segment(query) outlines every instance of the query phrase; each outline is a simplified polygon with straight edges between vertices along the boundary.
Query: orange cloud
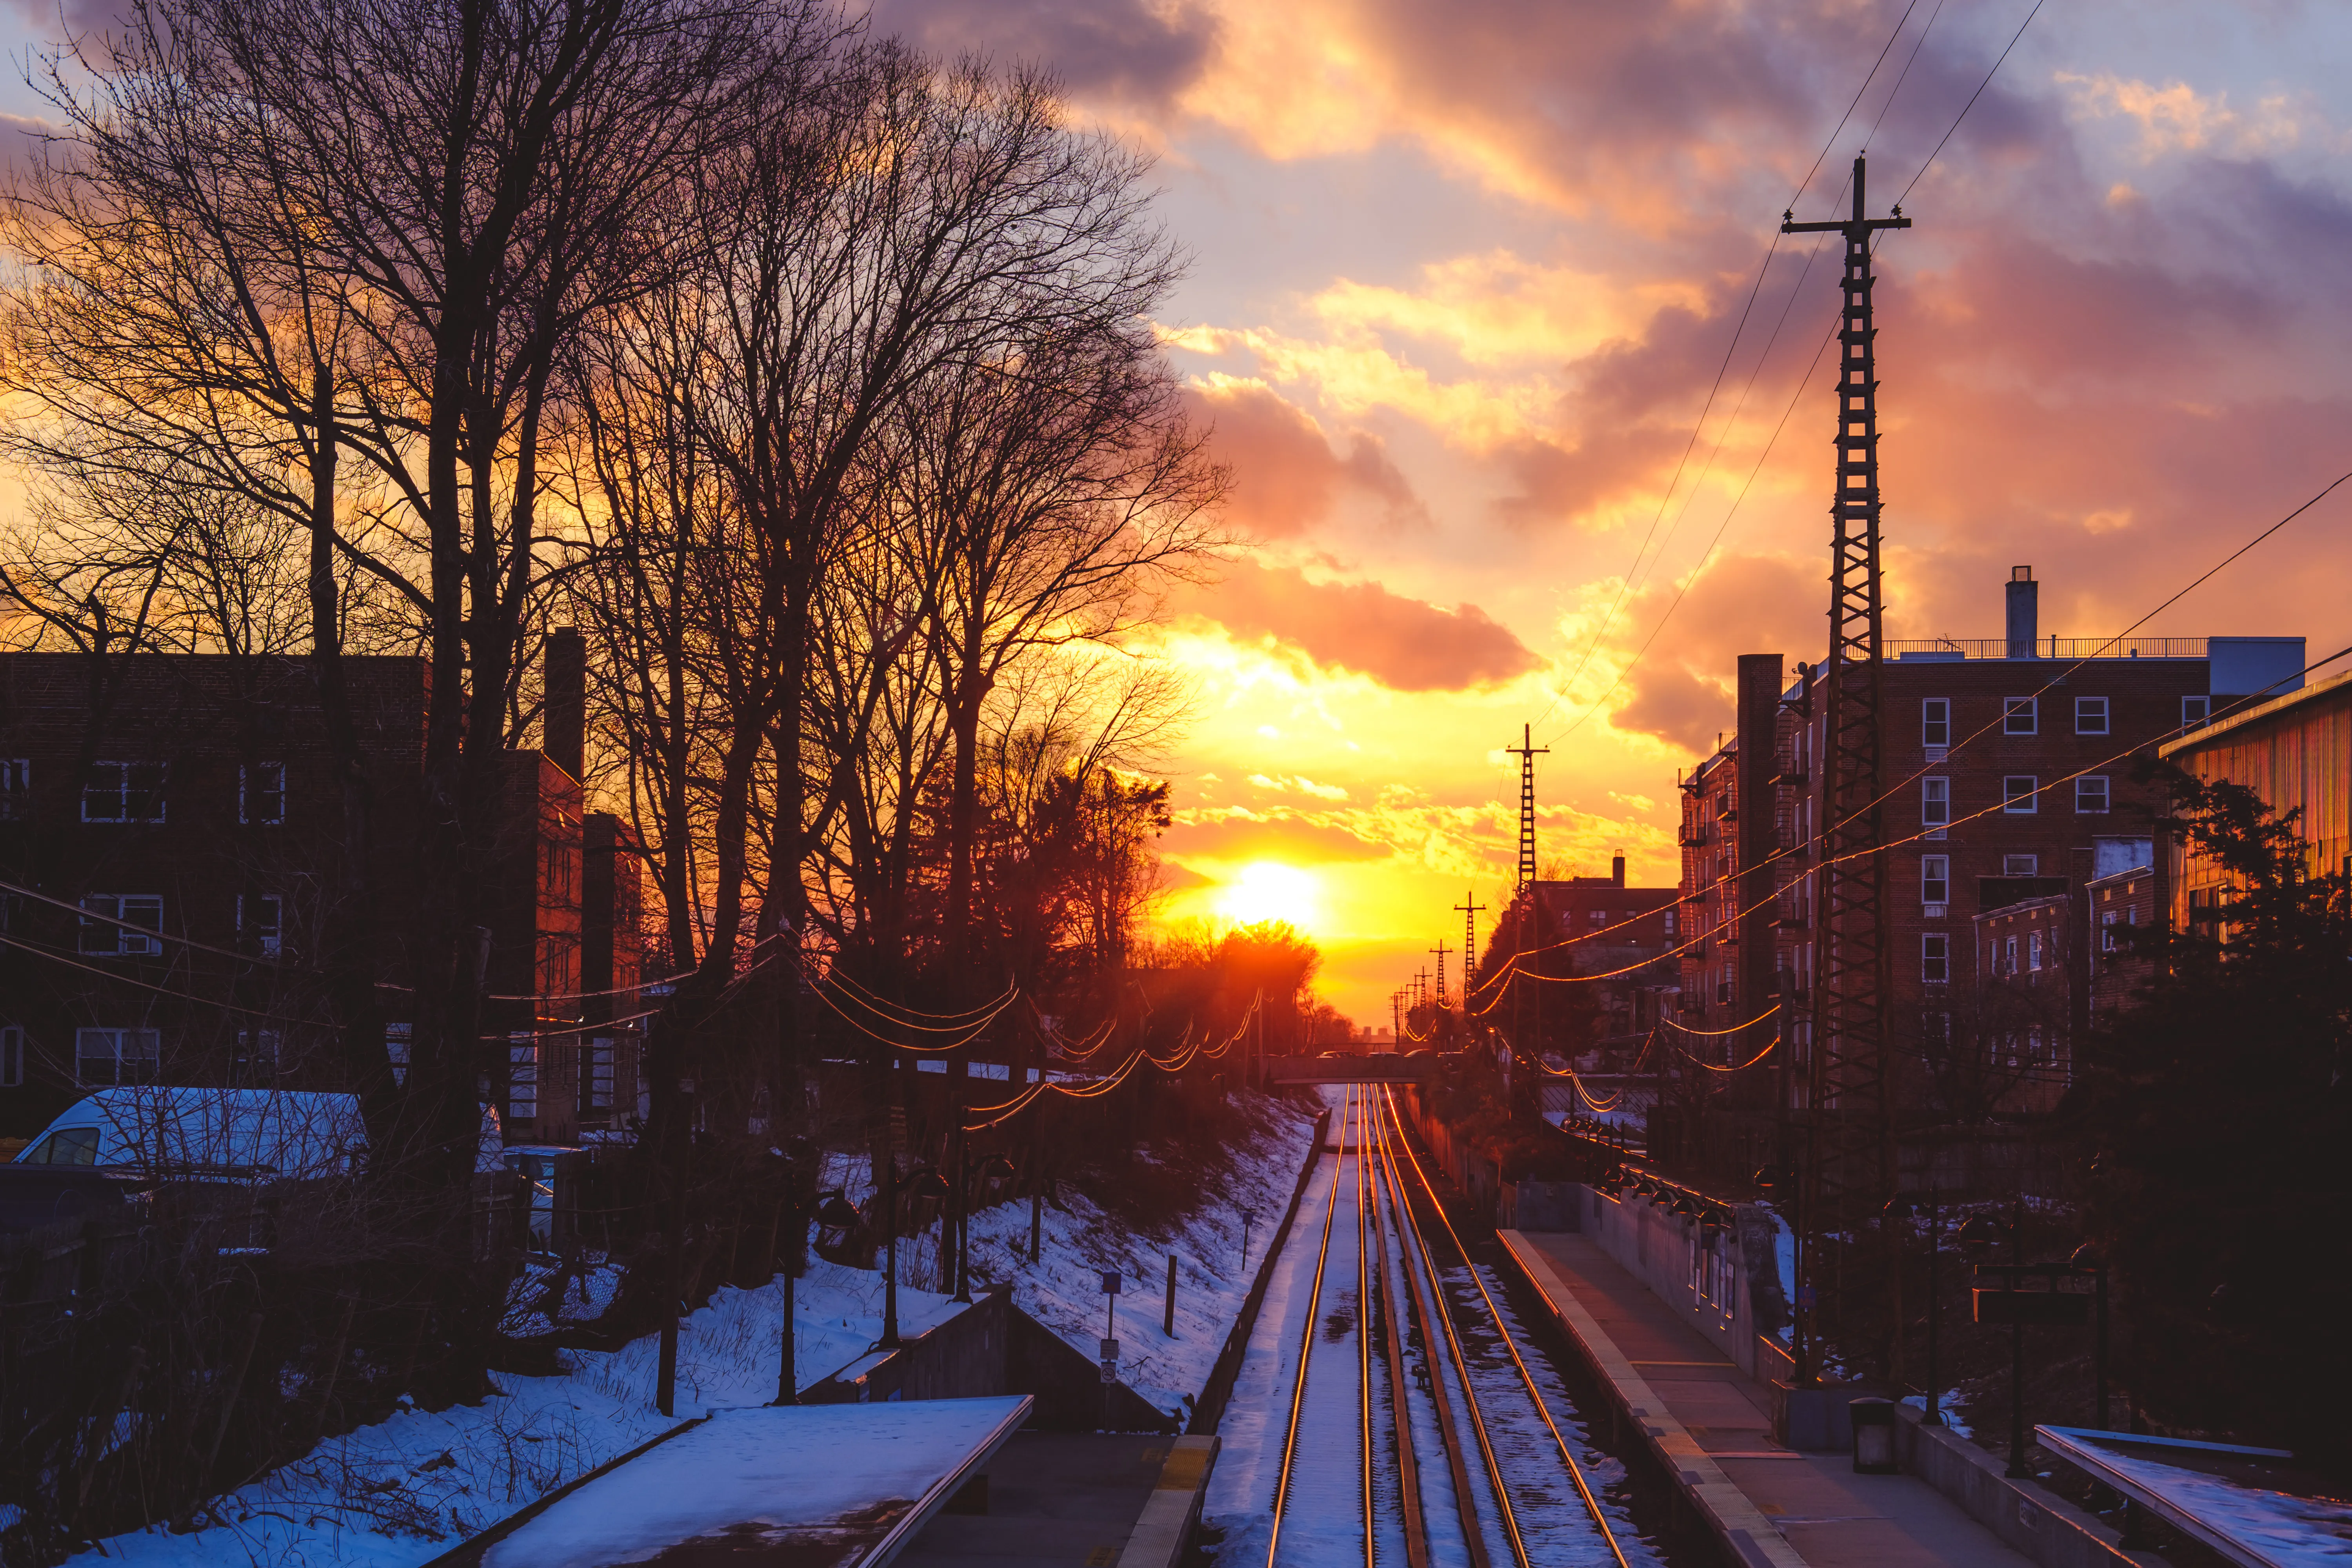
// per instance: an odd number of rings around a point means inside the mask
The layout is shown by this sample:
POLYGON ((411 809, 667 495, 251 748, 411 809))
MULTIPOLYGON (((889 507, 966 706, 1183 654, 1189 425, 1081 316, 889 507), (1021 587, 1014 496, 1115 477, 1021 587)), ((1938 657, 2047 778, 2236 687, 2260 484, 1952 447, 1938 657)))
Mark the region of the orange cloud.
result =
POLYGON ((1318 583, 1308 580, 1297 567, 1267 567, 1247 560, 1231 563, 1215 587, 1192 590, 1175 603, 1179 614, 1218 624, 1238 641, 1264 640, 1326 668, 1362 675, 1397 692, 1457 690, 1501 684, 1541 668, 1544 661, 1507 628, 1471 604, 1450 610, 1391 593, 1378 583, 1318 583))
POLYGON ((1390 523, 1426 523, 1428 512, 1378 437, 1363 431, 1352 434, 1346 457, 1336 454, 1313 418, 1261 383, 1242 380, 1223 380, 1194 388, 1190 395, 1197 412, 1213 426, 1213 446, 1218 458, 1233 467, 1235 483, 1229 507, 1231 517, 1262 539, 1287 538, 1309 531, 1330 515, 1343 495, 1360 495, 1378 504, 1390 523))

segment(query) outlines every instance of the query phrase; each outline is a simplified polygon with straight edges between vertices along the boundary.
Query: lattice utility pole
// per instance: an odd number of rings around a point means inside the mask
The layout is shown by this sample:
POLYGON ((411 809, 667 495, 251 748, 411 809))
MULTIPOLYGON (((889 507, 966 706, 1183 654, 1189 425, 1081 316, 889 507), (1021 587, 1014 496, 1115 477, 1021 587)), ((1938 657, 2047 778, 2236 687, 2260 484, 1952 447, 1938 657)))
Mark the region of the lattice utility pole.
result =
POLYGON ((1523 891, 1537 879, 1534 757, 1549 752, 1549 748, 1533 748, 1531 742, 1531 724, 1523 727, 1523 744, 1517 748, 1505 748, 1507 753, 1519 756, 1521 763, 1519 818, 1517 882, 1517 889, 1523 891))
POLYGON ((1475 937, 1475 915, 1488 908, 1475 901, 1474 888, 1465 894, 1465 905, 1453 906, 1454 911, 1465 913, 1465 942, 1463 950, 1463 973, 1462 999, 1465 1009, 1469 1004, 1471 988, 1469 984, 1475 967, 1476 949, 1475 937))
POLYGON ((1880 492, 1871 242, 1876 231, 1911 226, 1896 206, 1886 219, 1865 216, 1865 159, 1853 163, 1852 216, 1832 222, 1798 223, 1785 212, 1782 233, 1836 233, 1845 239, 1838 384, 1837 484, 1833 496, 1829 656, 1822 673, 1822 853, 1815 888, 1813 1037, 1806 1115, 1811 1152, 1801 1182, 1801 1226, 1797 1373, 1801 1382, 1813 1379, 1818 1238, 1832 1231, 1853 1235, 1878 1208, 1894 1177, 1887 1030, 1892 955, 1885 921, 1888 885, 1879 804, 1884 702, 1880 492))
POLYGON ((1437 960, 1435 981, 1435 1006, 1442 1012, 1447 1005, 1447 997, 1444 960, 1447 953, 1452 951, 1441 941, 1438 946, 1429 951, 1434 954, 1437 960))

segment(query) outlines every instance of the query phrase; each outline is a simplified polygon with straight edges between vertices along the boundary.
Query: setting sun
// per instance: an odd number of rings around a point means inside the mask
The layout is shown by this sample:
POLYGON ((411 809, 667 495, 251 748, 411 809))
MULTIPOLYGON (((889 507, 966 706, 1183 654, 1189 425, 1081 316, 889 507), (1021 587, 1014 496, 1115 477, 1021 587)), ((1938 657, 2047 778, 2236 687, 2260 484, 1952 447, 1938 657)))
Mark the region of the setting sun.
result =
POLYGON ((1222 889, 1217 900, 1218 913, 1240 925, 1266 921, 1283 921, 1303 931, 1312 930, 1319 889, 1318 880, 1310 873, 1280 862, 1262 860, 1244 865, 1234 880, 1222 889))

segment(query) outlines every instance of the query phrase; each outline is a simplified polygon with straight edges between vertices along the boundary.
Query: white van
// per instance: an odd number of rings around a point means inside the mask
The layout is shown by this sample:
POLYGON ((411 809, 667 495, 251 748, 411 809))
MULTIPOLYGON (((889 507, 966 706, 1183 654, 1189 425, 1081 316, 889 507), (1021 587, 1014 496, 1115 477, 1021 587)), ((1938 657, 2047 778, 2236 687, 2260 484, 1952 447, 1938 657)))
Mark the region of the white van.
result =
MULTIPOLYGON (((16 1157, 16 1164, 87 1166, 127 1170, 150 1177, 222 1181, 315 1180, 352 1172, 365 1153, 368 1140, 356 1095, 283 1090, 141 1086, 100 1089, 61 1113, 16 1157)), ((503 1137, 495 1108, 484 1105, 476 1171, 500 1169, 503 1137)))

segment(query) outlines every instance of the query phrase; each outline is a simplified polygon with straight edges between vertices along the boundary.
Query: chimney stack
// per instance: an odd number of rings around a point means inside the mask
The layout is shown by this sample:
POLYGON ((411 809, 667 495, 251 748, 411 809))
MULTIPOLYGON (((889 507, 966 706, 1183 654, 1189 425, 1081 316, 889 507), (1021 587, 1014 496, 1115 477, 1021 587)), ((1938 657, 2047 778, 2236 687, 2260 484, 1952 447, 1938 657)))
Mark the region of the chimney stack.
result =
POLYGON ((584 637, 573 627, 560 627, 550 630, 545 642, 542 738, 542 753, 575 781, 581 781, 584 765, 584 694, 586 653, 584 637))
POLYGON ((1622 888, 1625 885, 1625 856, 1619 854, 1612 857, 1612 882, 1615 887, 1622 888))
POLYGON ((2038 588, 2030 565, 2013 566, 2011 577, 2006 587, 2006 619, 2007 658, 2028 658, 2037 657, 2038 627, 2038 588))

